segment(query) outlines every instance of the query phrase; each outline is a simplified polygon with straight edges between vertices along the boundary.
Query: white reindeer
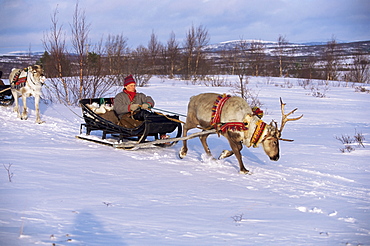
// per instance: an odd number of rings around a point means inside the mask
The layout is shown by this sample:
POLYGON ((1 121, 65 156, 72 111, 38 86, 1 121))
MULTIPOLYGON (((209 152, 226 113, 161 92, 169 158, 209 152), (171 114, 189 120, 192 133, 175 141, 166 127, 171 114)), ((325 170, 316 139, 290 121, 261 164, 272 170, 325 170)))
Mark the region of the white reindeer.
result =
POLYGON ((33 96, 35 99, 36 123, 42 124, 43 122, 40 117, 39 103, 41 94, 41 88, 45 81, 45 77, 43 74, 43 70, 42 66, 38 65, 34 65, 23 69, 12 69, 12 70, 9 76, 9 81, 11 85, 11 89, 15 102, 14 112, 17 112, 18 117, 23 120, 27 120, 27 97, 33 96), (23 104, 23 108, 22 115, 20 112, 18 99, 20 95, 22 98, 23 104))

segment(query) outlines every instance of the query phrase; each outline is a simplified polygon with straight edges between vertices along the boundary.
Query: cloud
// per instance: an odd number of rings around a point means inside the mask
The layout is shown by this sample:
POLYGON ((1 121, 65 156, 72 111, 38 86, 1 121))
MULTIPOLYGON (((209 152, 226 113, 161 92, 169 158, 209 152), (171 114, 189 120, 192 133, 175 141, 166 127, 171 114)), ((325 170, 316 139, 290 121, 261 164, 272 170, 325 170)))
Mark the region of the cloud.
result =
MULTIPOLYGON (((166 43, 172 31, 180 42, 185 37, 186 33, 192 25, 197 26, 202 25, 207 28, 212 43, 242 38, 247 39, 276 40, 279 34, 284 35, 290 42, 309 41, 327 41, 334 35, 339 40, 370 40, 369 28, 370 18, 370 2, 366 0, 309 0, 305 1, 287 0, 200 0, 138 0, 134 1, 122 0, 79 0, 79 7, 85 14, 87 23, 91 23, 89 36, 92 43, 96 43, 104 36, 121 34, 128 38, 128 44, 135 49, 139 44, 146 45, 153 31, 162 43, 166 43)), ((58 23, 62 25, 66 33, 70 33, 70 26, 75 8, 76 1, 38 0, 2 0, 0 15, 0 52, 4 52, 6 47, 17 49, 32 46, 42 48, 42 38, 45 32, 49 32, 51 24, 50 17, 57 7, 58 13, 58 23)))

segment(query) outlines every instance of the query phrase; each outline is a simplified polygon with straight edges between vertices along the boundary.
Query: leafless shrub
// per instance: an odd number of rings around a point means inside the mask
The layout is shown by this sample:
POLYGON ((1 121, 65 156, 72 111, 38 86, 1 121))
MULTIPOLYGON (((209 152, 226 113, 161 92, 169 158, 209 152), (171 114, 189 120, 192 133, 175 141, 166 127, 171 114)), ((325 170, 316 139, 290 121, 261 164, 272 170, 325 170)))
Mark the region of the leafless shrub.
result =
POLYGON ((243 214, 238 214, 236 215, 235 215, 231 217, 235 223, 240 223, 243 219, 243 214))
POLYGON ((237 83, 234 84, 232 92, 237 95, 241 97, 247 101, 251 108, 256 107, 262 108, 263 104, 259 99, 258 96, 258 93, 255 92, 251 89, 247 87, 247 85, 249 82, 247 76, 243 82, 237 83))
POLYGON ((355 92, 361 92, 368 93, 369 95, 370 91, 370 90, 365 88, 366 87, 360 86, 356 86, 355 88, 355 92))
POLYGON ((284 83, 279 85, 281 88, 293 88, 294 84, 293 86, 293 82, 292 84, 289 80, 284 80, 284 83))
POLYGON ((354 137, 355 141, 357 142, 359 146, 361 146, 365 148, 364 143, 363 145, 363 140, 364 142, 365 138, 362 133, 360 133, 356 131, 354 137))
POLYGON ((215 76, 206 76, 202 81, 204 85, 214 87, 218 87, 227 86, 228 84, 226 79, 225 78, 218 75, 213 75, 215 76))
POLYGON ((352 145, 355 143, 359 144, 357 145, 365 148, 363 141, 364 143, 365 138, 362 133, 359 132, 358 133, 356 129, 354 137, 352 137, 348 135, 343 135, 340 137, 336 137, 338 136, 334 137, 343 144, 345 145, 344 148, 340 148, 340 150, 342 153, 349 152, 349 153, 355 150, 355 149, 352 145))
POLYGON ((311 90, 311 94, 313 97, 324 98, 326 97, 326 92, 328 89, 326 85, 324 88, 316 87, 312 87, 311 90), (324 90, 321 90, 322 89, 324 90))
POLYGON ((304 88, 305 90, 308 86, 312 85, 312 80, 310 79, 301 79, 299 80, 298 81, 298 85, 304 88))
POLYGON ((341 142, 343 144, 350 144, 354 142, 354 139, 348 135, 343 135, 340 137, 336 137, 338 136, 334 137, 341 142))
POLYGON ((266 77, 265 79, 265 83, 268 85, 273 83, 272 82, 271 77, 266 77))
POLYGON ((8 165, 7 167, 4 163, 3 165, 4 167, 7 172, 8 176, 9 183, 10 182, 12 182, 13 173, 10 171, 10 169, 12 165, 13 164, 8 164, 8 165))
POLYGON ((112 206, 113 206, 112 203, 108 202, 103 202, 103 204, 107 206, 107 207, 112 206))
POLYGON ((351 147, 353 146, 347 145, 343 148, 340 148, 340 150, 343 154, 344 153, 347 151, 349 153, 355 150, 355 148, 351 147))

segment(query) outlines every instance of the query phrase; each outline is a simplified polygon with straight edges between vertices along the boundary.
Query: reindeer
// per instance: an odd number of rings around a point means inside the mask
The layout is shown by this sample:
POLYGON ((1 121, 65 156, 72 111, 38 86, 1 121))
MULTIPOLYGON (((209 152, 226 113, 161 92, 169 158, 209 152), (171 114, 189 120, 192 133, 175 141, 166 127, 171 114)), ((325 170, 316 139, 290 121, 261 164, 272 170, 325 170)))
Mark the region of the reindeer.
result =
MULTIPOLYGON (((288 116, 296 111, 297 109, 292 110, 289 114, 285 114, 284 109, 285 105, 280 97, 282 120, 279 130, 277 124, 274 120, 269 125, 262 121, 258 116, 254 114, 248 103, 240 97, 234 96, 228 96, 226 101, 226 96, 214 93, 205 93, 191 97, 188 106, 188 110, 186 122, 183 127, 184 138, 189 130, 197 127, 204 130, 216 128, 217 133, 223 135, 228 141, 232 151, 225 150, 220 154, 219 160, 235 154, 240 166, 240 173, 245 174, 249 172, 244 166, 240 152, 243 147, 242 143, 248 147, 258 147, 261 143, 264 150, 271 160, 276 161, 279 159, 279 140, 290 141, 294 141, 281 138, 282 131, 286 122, 299 120, 303 115, 296 118, 292 118, 288 119, 288 116)), ((207 143, 208 134, 199 137, 206 153, 210 156, 212 155, 207 143)), ((185 157, 188 151, 187 140, 183 140, 183 145, 179 153, 181 159, 185 157)))
POLYGON ((23 69, 12 69, 12 70, 9 76, 9 81, 11 85, 11 91, 15 100, 14 112, 17 112, 18 117, 23 120, 27 120, 27 103, 26 101, 27 97, 34 96, 35 100, 36 119, 36 123, 42 124, 44 122, 40 120, 39 104, 41 93, 41 88, 45 81, 45 77, 43 74, 43 70, 42 66, 38 65, 34 65, 23 69), (23 108, 22 115, 20 112, 18 99, 21 94, 22 98, 23 104, 23 108))

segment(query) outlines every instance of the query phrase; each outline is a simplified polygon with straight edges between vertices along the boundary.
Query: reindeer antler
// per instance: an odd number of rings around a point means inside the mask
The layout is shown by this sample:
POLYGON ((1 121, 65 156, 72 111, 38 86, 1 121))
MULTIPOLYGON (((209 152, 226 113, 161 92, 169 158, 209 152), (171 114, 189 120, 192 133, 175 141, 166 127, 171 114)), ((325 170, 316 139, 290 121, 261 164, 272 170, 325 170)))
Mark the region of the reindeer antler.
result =
POLYGON ((295 140, 283 139, 281 137, 282 131, 286 123, 286 122, 291 121, 295 121, 301 119, 303 117, 303 113, 301 116, 294 118, 288 118, 288 116, 294 113, 298 108, 296 108, 287 114, 285 114, 285 110, 284 112, 285 106, 287 104, 283 103, 283 102, 281 98, 280 99, 281 109, 282 115, 282 119, 280 129, 278 130, 279 132, 279 140, 288 141, 293 141, 295 140))

